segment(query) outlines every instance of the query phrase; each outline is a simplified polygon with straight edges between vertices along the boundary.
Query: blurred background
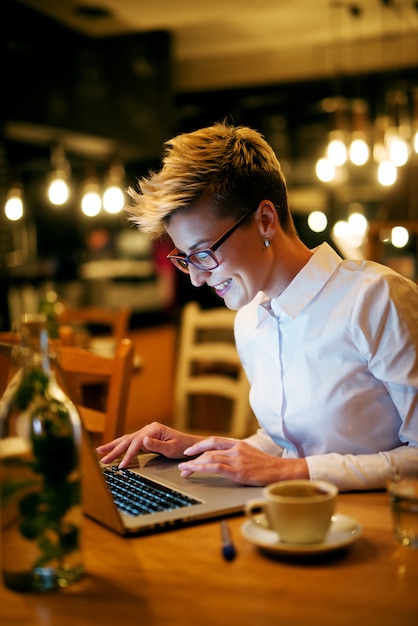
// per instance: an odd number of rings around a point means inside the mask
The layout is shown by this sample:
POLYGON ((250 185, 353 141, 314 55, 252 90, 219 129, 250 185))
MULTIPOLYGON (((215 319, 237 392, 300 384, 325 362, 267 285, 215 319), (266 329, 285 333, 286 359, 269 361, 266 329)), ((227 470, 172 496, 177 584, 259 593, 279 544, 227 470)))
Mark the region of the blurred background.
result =
POLYGON ((274 148, 287 176, 291 206, 301 238, 311 247, 326 239, 344 256, 376 258, 417 279, 418 187, 418 2, 411 0, 212 0, 209 4, 186 0, 3 0, 1 27, 2 96, 0 100, 0 259, 1 293, 0 330, 10 328, 17 313, 38 306, 42 293, 53 285, 60 299, 71 305, 129 306, 132 327, 147 327, 161 320, 174 319, 185 302, 193 298, 208 307, 220 304, 207 289, 194 290, 186 277, 174 272, 164 259, 171 242, 152 242, 128 225, 122 208, 128 201, 124 190, 150 169, 159 167, 163 142, 173 135, 221 120, 252 126, 262 132, 274 148))

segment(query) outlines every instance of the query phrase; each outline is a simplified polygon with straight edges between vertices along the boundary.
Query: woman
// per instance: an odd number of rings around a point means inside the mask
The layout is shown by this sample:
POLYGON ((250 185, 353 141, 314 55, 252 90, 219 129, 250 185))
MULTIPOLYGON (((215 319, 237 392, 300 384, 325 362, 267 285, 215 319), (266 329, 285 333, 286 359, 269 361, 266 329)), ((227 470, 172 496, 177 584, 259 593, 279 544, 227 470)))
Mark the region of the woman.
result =
POLYGON ((167 256, 180 270, 188 273, 193 286, 209 285, 230 309, 237 310, 235 333, 237 348, 250 382, 250 403, 261 427, 253 436, 241 441, 223 437, 204 438, 179 432, 156 422, 97 448, 105 464, 124 454, 121 467, 126 466, 141 449, 180 459, 180 473, 187 478, 197 472, 216 473, 243 484, 262 485, 288 478, 328 479, 342 490, 383 488, 390 467, 418 465, 418 286, 378 263, 342 260, 326 242, 312 251, 299 240, 287 202, 286 184, 277 157, 261 135, 252 129, 218 124, 167 141, 162 170, 139 181, 139 193, 131 189, 130 219, 145 233, 157 237, 166 231, 177 247, 167 256))

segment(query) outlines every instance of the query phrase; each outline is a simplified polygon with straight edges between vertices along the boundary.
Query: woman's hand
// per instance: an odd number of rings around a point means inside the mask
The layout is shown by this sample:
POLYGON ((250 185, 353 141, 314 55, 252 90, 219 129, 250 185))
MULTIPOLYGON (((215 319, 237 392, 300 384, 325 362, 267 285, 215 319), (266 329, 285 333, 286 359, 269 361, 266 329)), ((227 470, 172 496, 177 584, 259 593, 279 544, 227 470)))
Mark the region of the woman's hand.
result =
POLYGON ((181 459, 185 457, 197 457, 180 462, 179 467, 182 476, 187 477, 196 472, 216 474, 240 484, 262 486, 280 480, 295 478, 309 478, 308 468, 305 459, 284 459, 267 454, 241 440, 219 437, 206 438, 180 432, 156 422, 154 422, 133 433, 124 435, 97 448, 98 454, 104 455, 101 460, 105 464, 123 456, 119 468, 126 468, 140 451, 158 453, 172 459, 181 459))
POLYGON ((241 484, 257 486, 262 486, 276 481, 297 478, 309 478, 308 466, 304 459, 284 459, 267 454, 243 441, 220 437, 209 437, 198 442, 184 450, 184 454, 190 456, 200 455, 196 458, 181 462, 179 468, 183 477, 187 477, 196 472, 210 473, 219 475, 241 484))
POLYGON ((104 463, 110 463, 119 457, 124 456, 119 465, 120 468, 128 467, 136 455, 141 451, 157 453, 161 454, 168 458, 176 459, 180 459, 184 457, 184 450, 203 439, 202 437, 186 434, 168 427, 156 422, 154 422, 133 433, 124 435, 110 442, 96 448, 99 455, 104 455, 101 460, 104 463))

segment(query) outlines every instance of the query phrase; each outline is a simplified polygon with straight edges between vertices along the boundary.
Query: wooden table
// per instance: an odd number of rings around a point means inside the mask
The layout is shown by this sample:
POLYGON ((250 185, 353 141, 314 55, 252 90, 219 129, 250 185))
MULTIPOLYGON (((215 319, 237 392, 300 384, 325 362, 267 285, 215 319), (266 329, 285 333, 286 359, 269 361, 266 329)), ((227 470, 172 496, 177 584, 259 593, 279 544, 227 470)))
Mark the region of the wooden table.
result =
POLYGON ((328 626, 416 626, 418 622, 418 550, 401 547, 394 541, 387 495, 382 492, 356 494, 340 494, 336 512, 355 517, 363 526, 363 534, 356 542, 338 553, 309 559, 285 560, 267 555, 243 538, 240 531, 244 518, 240 516, 229 519, 229 524, 238 553, 235 561, 227 562, 220 555, 220 521, 133 539, 121 538, 92 521, 85 518, 84 545, 87 574, 80 583, 63 592, 47 594, 19 594, 0 587, 0 626, 132 626, 137 625, 174 626, 328 626))

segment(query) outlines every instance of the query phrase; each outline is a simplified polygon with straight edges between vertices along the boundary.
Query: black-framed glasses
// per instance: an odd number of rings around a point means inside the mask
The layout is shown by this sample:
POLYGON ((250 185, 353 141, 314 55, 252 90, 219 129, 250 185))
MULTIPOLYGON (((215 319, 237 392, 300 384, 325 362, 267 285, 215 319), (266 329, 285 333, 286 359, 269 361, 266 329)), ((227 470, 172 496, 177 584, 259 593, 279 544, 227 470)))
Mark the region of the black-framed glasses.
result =
POLYGON ((190 264, 200 270, 209 271, 216 269, 221 264, 214 253, 239 227, 244 221, 248 217, 257 209, 251 209, 243 215, 222 235, 208 248, 192 252, 190 255, 180 254, 177 247, 166 256, 181 272, 189 273, 189 266, 190 264))

